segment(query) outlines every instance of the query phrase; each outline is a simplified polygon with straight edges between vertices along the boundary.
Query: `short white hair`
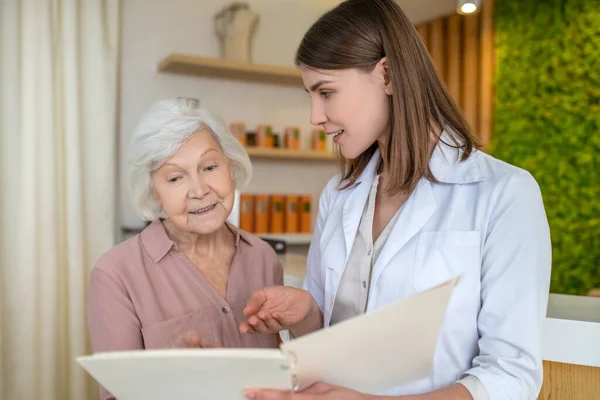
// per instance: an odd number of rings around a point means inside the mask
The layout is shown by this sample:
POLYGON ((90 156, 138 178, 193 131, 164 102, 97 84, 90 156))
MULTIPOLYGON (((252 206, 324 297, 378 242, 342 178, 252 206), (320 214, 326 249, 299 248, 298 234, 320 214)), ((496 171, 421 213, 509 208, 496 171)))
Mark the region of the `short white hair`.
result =
POLYGON ((242 144, 230 131, 222 118, 206 109, 199 107, 199 101, 191 98, 179 98, 159 101, 147 111, 133 132, 128 154, 128 183, 135 209, 144 220, 152 221, 165 216, 163 209, 155 200, 151 179, 152 172, 160 168, 170 157, 174 155, 186 140, 194 133, 200 130, 206 130, 210 132, 230 162, 233 181, 236 189, 241 189, 248 183, 252 175, 252 166, 248 155, 242 144))

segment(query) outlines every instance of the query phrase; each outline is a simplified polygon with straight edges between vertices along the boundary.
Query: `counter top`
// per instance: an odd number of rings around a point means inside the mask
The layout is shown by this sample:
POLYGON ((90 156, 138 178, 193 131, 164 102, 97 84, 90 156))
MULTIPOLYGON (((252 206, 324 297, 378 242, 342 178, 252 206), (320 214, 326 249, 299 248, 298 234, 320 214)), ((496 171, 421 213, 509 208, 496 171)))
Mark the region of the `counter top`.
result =
POLYGON ((600 298, 594 297, 563 295, 559 294, 551 294, 549 298, 542 348, 543 360, 572 364, 600 367, 600 298))

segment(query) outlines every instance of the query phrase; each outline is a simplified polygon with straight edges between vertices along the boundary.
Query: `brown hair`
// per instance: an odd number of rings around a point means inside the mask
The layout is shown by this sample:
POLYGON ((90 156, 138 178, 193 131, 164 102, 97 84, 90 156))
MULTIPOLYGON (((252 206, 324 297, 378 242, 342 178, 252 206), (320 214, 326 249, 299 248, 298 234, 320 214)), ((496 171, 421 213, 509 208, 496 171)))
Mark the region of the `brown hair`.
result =
MULTIPOLYGON (((346 0, 322 16, 306 33, 296 53, 296 65, 304 68, 329 70, 357 68, 370 73, 382 58, 386 56, 393 92, 390 101, 391 119, 390 123, 391 131, 382 155, 389 170, 389 178, 386 190, 389 194, 412 191, 421 177, 425 176, 432 181, 436 181, 429 167, 431 155, 431 132, 435 132, 438 127, 452 129, 453 147, 460 147, 463 151, 461 161, 467 159, 477 144, 462 113, 451 97, 436 70, 426 48, 416 30, 398 5, 392 0, 346 0)), ((343 188, 352 185, 363 171, 377 148, 376 142, 353 161, 340 157, 343 188)))

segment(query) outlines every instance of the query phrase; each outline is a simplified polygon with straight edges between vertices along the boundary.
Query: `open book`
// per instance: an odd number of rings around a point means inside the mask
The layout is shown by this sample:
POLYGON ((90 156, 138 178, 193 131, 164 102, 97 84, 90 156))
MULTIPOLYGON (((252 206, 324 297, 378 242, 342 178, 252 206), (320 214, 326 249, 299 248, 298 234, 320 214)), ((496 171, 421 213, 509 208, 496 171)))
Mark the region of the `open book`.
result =
POLYGON ((279 349, 187 349, 145 350, 103 353, 80 357, 76 360, 102 385, 120 400, 209 399, 244 399, 243 390, 250 388, 273 388, 291 390, 302 389, 318 380, 368 393, 376 393, 412 382, 429 376, 440 331, 448 303, 457 277, 438 286, 366 314, 347 320, 328 328, 282 344, 279 349))

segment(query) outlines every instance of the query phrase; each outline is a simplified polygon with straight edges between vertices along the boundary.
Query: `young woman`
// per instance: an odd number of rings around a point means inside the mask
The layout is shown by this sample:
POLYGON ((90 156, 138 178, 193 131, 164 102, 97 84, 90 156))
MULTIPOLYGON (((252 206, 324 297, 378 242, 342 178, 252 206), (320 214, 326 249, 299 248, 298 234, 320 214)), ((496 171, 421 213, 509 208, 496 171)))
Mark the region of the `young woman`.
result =
MULTIPOLYGON (((242 332, 275 332, 288 327, 295 337, 372 310, 427 289, 459 274, 463 276, 454 290, 437 344, 431 373, 427 378, 381 393, 395 399, 536 399, 542 383, 541 336, 548 298, 551 264, 551 248, 549 230, 539 186, 529 173, 478 151, 473 135, 455 102, 451 99, 414 27, 393 0, 347 0, 320 18, 307 32, 297 51, 296 62, 311 98, 311 124, 321 125, 339 147, 342 157, 342 172, 327 184, 320 199, 318 219, 310 248, 304 290, 275 286, 255 291, 245 310, 248 320, 239 326, 242 332)), ((375 397, 322 383, 301 392, 250 391, 245 395, 252 399, 365 399, 375 397)))

